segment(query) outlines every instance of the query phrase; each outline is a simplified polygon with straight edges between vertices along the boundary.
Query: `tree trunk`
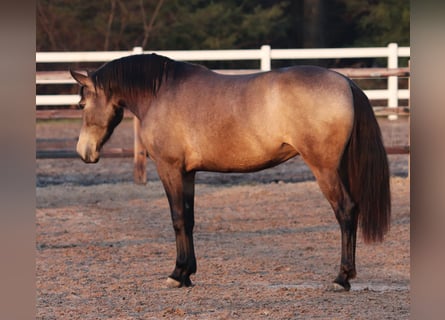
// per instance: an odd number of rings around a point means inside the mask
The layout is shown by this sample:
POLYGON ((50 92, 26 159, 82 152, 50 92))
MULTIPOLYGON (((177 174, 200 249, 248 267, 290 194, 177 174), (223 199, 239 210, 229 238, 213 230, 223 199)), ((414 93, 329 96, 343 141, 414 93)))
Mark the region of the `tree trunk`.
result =
POLYGON ((321 48, 325 47, 325 39, 323 30, 324 30, 323 26, 325 21, 324 4, 324 0, 304 0, 304 37, 303 44, 305 48, 321 48))

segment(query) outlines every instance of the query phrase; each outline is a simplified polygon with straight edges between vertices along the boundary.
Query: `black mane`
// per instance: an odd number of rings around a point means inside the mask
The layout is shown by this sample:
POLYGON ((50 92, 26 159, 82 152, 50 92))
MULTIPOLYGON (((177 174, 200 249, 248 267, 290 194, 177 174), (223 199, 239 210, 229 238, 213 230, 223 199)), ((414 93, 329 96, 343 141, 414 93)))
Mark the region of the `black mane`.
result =
POLYGON ((167 78, 171 77, 176 78, 183 69, 184 63, 175 61, 166 57, 155 54, 141 54, 128 56, 108 62, 91 74, 91 78, 96 86, 104 90, 105 94, 108 98, 115 94, 121 95, 131 99, 148 94, 156 95, 162 84, 167 78))

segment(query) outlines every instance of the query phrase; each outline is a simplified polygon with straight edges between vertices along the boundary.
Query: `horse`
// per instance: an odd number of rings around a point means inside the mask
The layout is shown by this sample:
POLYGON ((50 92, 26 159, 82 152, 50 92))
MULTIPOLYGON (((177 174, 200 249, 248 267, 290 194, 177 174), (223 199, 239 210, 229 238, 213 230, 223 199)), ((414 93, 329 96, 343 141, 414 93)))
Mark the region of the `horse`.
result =
POLYGON ((364 243, 381 242, 390 228, 391 203, 388 161, 379 126, 367 96, 351 79, 331 70, 315 66, 294 66, 244 75, 227 75, 219 74, 201 65, 178 61, 156 54, 142 54, 123 57, 110 61, 93 71, 69 71, 80 86, 80 106, 83 110, 83 118, 76 149, 81 159, 88 164, 99 161, 101 149, 123 117, 124 109, 128 109, 140 122, 140 137, 148 156, 153 160, 167 197, 176 239, 176 261, 174 269, 167 279, 168 287, 187 287, 193 285, 190 277, 197 269, 193 240, 195 175, 199 171, 228 172, 251 172, 269 168, 299 155, 311 170, 323 194, 332 208, 340 227, 341 235, 340 269, 332 284, 341 290, 351 290, 350 280, 356 277, 355 257, 357 227, 361 227, 364 243))

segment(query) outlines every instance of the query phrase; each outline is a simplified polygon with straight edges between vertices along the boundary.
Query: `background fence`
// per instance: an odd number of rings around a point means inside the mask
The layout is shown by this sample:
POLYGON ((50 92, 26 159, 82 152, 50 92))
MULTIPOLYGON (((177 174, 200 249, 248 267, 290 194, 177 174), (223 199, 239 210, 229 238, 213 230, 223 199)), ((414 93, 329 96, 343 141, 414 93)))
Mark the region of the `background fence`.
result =
MULTIPOLYGON (((356 58, 387 58, 387 70, 371 68, 364 70, 338 69, 338 71, 354 77, 377 77, 388 76, 387 89, 379 90, 364 90, 370 100, 386 99, 388 107, 397 107, 399 99, 409 99, 409 90, 405 89, 399 90, 397 76, 406 76, 407 70, 399 70, 399 57, 410 57, 410 47, 400 47, 395 43, 390 43, 387 47, 371 48, 343 48, 321 49, 271 49, 269 45, 264 45, 259 49, 237 50, 210 50, 188 51, 156 51, 157 54, 164 55, 176 60, 189 61, 260 60, 260 71, 267 71, 271 69, 271 60, 335 59, 356 58)), ((135 47, 132 51, 90 52, 36 52, 36 64, 47 63, 107 62, 115 59, 132 54, 149 53, 153 51, 143 51, 141 47, 135 47)), ((75 83, 67 71, 63 72, 36 72, 36 85, 63 84, 70 84, 75 83)), ((36 95, 36 105, 72 105, 78 103, 78 95, 36 95)))
MULTIPOLYGON (((346 68, 334 70, 354 79, 386 79, 386 88, 376 89, 362 87, 373 104, 376 114, 387 116, 395 120, 398 116, 409 114, 409 102, 410 96, 409 85, 399 89, 399 78, 409 79, 409 71, 408 60, 410 56, 410 47, 400 47, 395 43, 391 43, 386 47, 370 48, 295 49, 272 49, 269 45, 264 45, 259 49, 237 50, 164 51, 155 51, 155 53, 166 56, 176 60, 187 61, 231 61, 254 60, 259 61, 259 69, 227 70, 214 70, 218 72, 237 74, 271 70, 273 60, 297 60, 367 58, 378 58, 386 60, 386 68, 346 68), (400 58, 406 58, 406 65, 399 65, 400 58), (384 101, 385 107, 380 107, 376 101, 384 101), (399 106, 401 101, 406 101, 403 106, 399 106)), ((42 71, 36 71, 36 83, 37 89, 51 87, 56 89, 62 86, 75 84, 65 65, 77 65, 81 63, 103 63, 132 54, 150 53, 154 51, 143 51, 141 47, 136 47, 129 51, 93 52, 36 52, 36 67, 45 64, 58 65, 63 66, 64 70, 42 71)), ((75 108, 80 98, 78 94, 62 94, 58 92, 47 94, 36 94, 36 119, 81 118, 81 111, 75 108)), ((145 155, 142 148, 138 142, 138 122, 135 118, 135 148, 131 150, 104 150, 103 156, 110 157, 135 156, 135 182, 145 183, 145 155)), ((76 157, 75 150, 65 150, 55 145, 53 149, 37 150, 37 158, 63 158, 76 157)), ((391 147, 389 152, 396 153, 409 153, 409 146, 391 147)), ((131 117, 130 113, 126 113, 126 117, 131 117)))

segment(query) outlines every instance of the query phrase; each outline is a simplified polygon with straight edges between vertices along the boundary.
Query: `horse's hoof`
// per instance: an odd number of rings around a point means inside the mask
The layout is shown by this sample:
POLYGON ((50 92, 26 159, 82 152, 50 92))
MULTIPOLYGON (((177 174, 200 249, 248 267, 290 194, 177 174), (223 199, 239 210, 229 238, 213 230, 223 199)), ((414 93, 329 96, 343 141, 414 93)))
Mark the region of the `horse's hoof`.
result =
POLYGON ((337 285, 342 287, 344 291, 349 291, 351 287, 350 283, 345 275, 341 274, 332 282, 337 285))
POLYGON ((182 284, 186 287, 192 287, 195 285, 191 282, 190 278, 186 278, 184 281, 184 284, 182 284))
POLYGON ((170 277, 169 276, 166 282, 168 288, 178 288, 182 286, 181 282, 178 281, 170 277))
POLYGON ((346 288, 339 284, 335 282, 334 282, 327 286, 326 290, 330 292, 343 292, 348 291, 350 290, 346 288))

